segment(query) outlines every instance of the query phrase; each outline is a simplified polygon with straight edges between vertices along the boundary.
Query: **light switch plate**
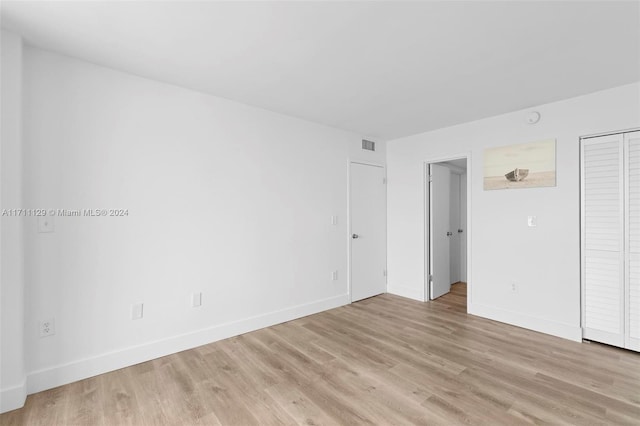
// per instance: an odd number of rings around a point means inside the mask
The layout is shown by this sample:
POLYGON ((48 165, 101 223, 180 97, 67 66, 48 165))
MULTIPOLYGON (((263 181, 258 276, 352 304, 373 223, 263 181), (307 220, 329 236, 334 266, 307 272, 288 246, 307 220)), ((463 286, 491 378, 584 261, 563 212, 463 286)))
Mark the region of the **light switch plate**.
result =
POLYGON ((132 305, 131 310, 131 316, 132 320, 136 320, 144 318, 143 317, 143 303, 140 303, 132 305))
POLYGON ((38 233, 49 233, 54 232, 54 217, 52 216, 38 216, 38 233))
POLYGON ((528 216, 527 221, 527 225, 530 227, 536 227, 537 225, 537 217, 535 216, 528 216))
POLYGON ((338 216, 334 216, 336 215, 332 216, 331 217, 331 224, 333 225, 337 225, 338 223, 338 216))
POLYGON ((192 307, 200 307, 202 304, 202 293, 200 292, 196 293, 193 293, 192 296, 192 307))

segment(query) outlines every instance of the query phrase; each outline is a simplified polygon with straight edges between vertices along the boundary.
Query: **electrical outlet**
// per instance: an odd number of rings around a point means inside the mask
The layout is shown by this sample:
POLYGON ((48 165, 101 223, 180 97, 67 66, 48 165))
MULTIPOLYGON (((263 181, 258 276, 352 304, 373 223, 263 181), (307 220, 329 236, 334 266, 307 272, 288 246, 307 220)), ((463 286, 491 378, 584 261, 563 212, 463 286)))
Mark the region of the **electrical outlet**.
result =
POLYGON ((517 291, 517 286, 515 282, 512 282, 511 284, 511 288, 512 292, 513 292, 517 291))
POLYGON ((144 318, 143 317, 143 303, 140 303, 132 305, 131 310, 131 316, 132 320, 136 320, 144 318))
POLYGON ((51 319, 44 320, 39 323, 39 333, 40 337, 45 337, 50 336, 55 334, 55 322, 53 318, 49 318, 51 319))

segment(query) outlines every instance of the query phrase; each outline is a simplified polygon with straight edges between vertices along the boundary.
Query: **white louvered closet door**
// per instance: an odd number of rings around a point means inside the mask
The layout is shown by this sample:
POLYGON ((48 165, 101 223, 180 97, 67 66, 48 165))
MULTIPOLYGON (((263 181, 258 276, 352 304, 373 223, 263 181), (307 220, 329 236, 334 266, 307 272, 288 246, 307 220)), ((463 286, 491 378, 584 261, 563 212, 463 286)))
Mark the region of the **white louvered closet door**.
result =
POLYGON ((624 244, 624 190, 623 134, 614 135, 583 139, 581 146, 581 169, 582 183, 581 187, 582 259, 582 292, 583 338, 618 346, 625 346, 624 244))
POLYGON ((626 186, 625 197, 626 213, 625 224, 626 234, 625 250, 626 314, 626 326, 625 347, 635 350, 640 352, 640 130, 624 134, 625 158, 625 180, 626 186))

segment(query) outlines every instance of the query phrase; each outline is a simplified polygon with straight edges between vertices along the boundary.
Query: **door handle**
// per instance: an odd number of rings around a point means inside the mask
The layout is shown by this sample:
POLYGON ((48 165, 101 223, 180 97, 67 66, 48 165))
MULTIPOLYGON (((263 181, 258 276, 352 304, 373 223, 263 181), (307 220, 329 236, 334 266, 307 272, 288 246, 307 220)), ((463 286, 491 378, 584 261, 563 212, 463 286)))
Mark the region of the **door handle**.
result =
POLYGON ((452 236, 453 235, 452 232, 449 231, 448 230, 446 235, 448 236, 452 236))
POLYGON ((458 232, 459 233, 463 233, 463 229, 458 229, 457 233, 458 232))
POLYGON ((354 233, 353 235, 352 233, 352 238, 355 239, 359 238, 359 235, 354 233))

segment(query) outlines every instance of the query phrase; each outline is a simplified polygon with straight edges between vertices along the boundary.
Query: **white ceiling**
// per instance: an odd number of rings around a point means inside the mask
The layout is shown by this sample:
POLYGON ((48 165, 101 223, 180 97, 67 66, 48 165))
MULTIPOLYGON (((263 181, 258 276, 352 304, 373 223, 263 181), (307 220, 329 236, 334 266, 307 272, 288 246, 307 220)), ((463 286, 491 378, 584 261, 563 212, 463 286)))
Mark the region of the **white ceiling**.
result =
POLYGON ((184 1, 144 2, 1 2, 2 26, 24 35, 28 43, 103 65, 351 131, 376 139, 391 139, 584 94, 640 80, 640 2, 540 2, 479 2, 188 2, 184 1))

